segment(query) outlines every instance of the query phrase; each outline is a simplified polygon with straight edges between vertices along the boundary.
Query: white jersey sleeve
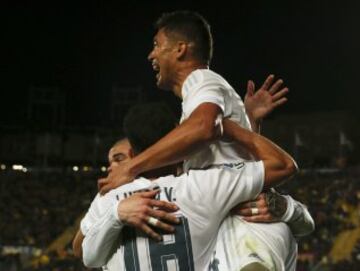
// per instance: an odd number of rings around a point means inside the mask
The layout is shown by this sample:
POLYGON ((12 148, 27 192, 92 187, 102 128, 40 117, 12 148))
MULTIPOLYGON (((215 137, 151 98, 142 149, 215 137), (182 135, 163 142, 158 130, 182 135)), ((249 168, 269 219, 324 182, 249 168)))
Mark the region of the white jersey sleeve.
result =
POLYGON ((117 208, 118 204, 116 202, 112 207, 108 209, 102 217, 96 221, 88 231, 84 239, 82 244, 83 254, 83 261, 85 266, 90 267, 100 267, 105 265, 113 247, 114 242, 118 237, 123 225, 118 218, 117 212, 117 208))
POLYGON ((287 195, 283 197, 285 197, 287 201, 287 209, 285 213, 281 219, 283 222, 287 223, 291 230, 291 231, 295 237, 299 237, 307 235, 311 233, 315 229, 315 225, 314 221, 309 212, 306 206, 295 200, 287 195))
POLYGON ((204 103, 213 103, 219 106, 224 116, 226 117, 230 115, 232 111, 232 103, 230 99, 230 94, 228 90, 229 86, 227 82, 224 79, 212 72, 207 70, 196 70, 188 77, 184 83, 183 90, 183 110, 186 115, 185 119, 200 105, 204 103))
POLYGON ((101 212, 99 206, 99 199, 100 195, 98 193, 93 200, 87 212, 83 218, 80 223, 80 227, 81 233, 85 236, 87 233, 89 229, 96 221, 101 215, 101 212))
POLYGON ((107 210, 113 205, 113 201, 110 200, 112 192, 113 191, 109 191, 108 196, 102 196, 99 194, 96 195, 91 204, 86 214, 82 220, 81 221, 80 225, 80 229, 83 235, 86 235, 89 229, 105 212, 107 210))
POLYGON ((80 227, 81 231, 85 237, 82 243, 83 257, 83 261, 86 266, 93 267, 100 267, 106 264, 106 260, 110 252, 112 241, 109 240, 115 236, 115 232, 118 232, 122 225, 117 216, 117 206, 115 198, 112 195, 112 190, 107 195, 103 196, 97 194, 90 206, 87 213, 80 223, 80 227), (105 235, 101 233, 107 233, 105 235))
MULTIPOLYGON (((85 217, 82 222, 82 229, 84 232, 85 237, 82 244, 83 256, 83 261, 86 267, 101 267, 105 265, 114 248, 113 245, 121 235, 119 235, 124 225, 119 219, 117 210, 119 201, 126 196, 122 193, 128 189, 133 190, 137 190, 137 188, 147 188, 141 181, 137 180, 132 183, 127 184, 116 189, 112 190, 103 196, 97 195, 93 201, 85 217)), ((151 183, 149 180, 145 183, 151 183)))
MULTIPOLYGON (((199 69, 192 72, 186 79, 182 87, 182 114, 180 123, 189 118, 195 109, 204 103, 213 103, 220 107, 222 112, 217 121, 223 117, 228 117, 243 127, 248 129, 252 129, 250 123, 245 111, 245 107, 241 98, 226 80, 218 74, 208 69, 199 69)), ((236 142, 220 139, 204 147, 184 161, 184 170, 203 168, 210 166, 228 164, 236 164, 243 161, 253 160, 245 149, 238 147, 236 142)))

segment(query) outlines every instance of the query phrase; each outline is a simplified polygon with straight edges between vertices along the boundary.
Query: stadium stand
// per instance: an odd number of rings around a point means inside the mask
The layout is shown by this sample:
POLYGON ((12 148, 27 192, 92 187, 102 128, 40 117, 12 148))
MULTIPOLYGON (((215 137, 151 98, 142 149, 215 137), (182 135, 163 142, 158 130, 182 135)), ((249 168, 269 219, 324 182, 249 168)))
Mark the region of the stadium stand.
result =
MULTIPOLYGON (((87 270, 80 261, 73 256, 70 241, 77 227, 77 223, 96 193, 96 181, 106 170, 106 151, 119 136, 118 131, 96 127, 69 128, 61 131, 46 132, 30 131, 20 127, 0 127, 0 270, 87 270)), ((301 171, 294 181, 278 189, 282 192, 287 193, 306 204, 315 220, 316 228, 314 233, 299 240, 298 271, 360 270, 360 176, 358 139, 359 131, 349 132, 346 125, 354 122, 345 115, 329 115, 325 117, 320 114, 310 121, 309 116, 303 118, 283 117, 265 122, 263 130, 266 135, 295 155, 300 162, 301 171), (317 127, 320 121, 323 128, 317 127)))

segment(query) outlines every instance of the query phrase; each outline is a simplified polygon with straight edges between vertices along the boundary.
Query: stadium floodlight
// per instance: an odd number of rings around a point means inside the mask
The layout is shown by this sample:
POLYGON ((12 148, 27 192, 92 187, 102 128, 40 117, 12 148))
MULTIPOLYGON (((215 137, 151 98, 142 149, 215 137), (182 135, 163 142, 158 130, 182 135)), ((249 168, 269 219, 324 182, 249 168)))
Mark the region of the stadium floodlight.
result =
POLYGON ((1 170, 5 170, 6 169, 6 165, 5 164, 1 164, 0 166, 1 170))
POLYGON ((28 170, 26 167, 23 167, 22 170, 25 174, 28 170))
POLYGON ((102 166, 101 169, 102 172, 106 172, 107 168, 104 166, 102 166))
POLYGON ((77 172, 79 169, 79 167, 77 166, 73 166, 73 171, 77 172))
POLYGON ((12 167, 13 170, 19 170, 19 171, 23 170, 23 166, 18 164, 14 164, 12 167))

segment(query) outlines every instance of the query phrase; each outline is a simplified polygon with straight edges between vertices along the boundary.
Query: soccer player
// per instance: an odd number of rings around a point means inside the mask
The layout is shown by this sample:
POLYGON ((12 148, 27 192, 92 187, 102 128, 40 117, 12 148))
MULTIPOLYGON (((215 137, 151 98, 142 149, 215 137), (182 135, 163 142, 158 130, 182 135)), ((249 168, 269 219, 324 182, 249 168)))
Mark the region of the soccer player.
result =
MULTIPOLYGON (((273 222, 278 221, 285 213, 287 209, 287 202, 284 196, 269 191, 260 195, 254 200, 241 204, 233 212, 243 216, 244 220, 255 222, 273 222), (252 214, 253 207, 261 209, 259 214, 252 214)), ((127 204, 124 212, 123 217, 127 217, 123 221, 128 225, 135 227, 143 231, 156 240, 160 237, 155 230, 147 225, 147 220, 142 219, 149 213, 151 213, 154 206, 164 211, 173 212, 173 206, 165 202, 152 199, 153 194, 143 193, 136 193, 131 200, 131 205, 127 204)), ((116 142, 109 151, 108 156, 109 165, 108 170, 110 171, 118 166, 123 162, 125 162, 132 158, 132 151, 128 140, 124 138, 116 142)), ((84 232, 86 232, 98 215, 94 208, 98 208, 94 203, 87 213, 81 222, 81 227, 77 232, 73 241, 73 251, 75 256, 82 257, 82 242, 84 238, 84 232)), ((157 227, 165 231, 170 229, 170 223, 175 221, 173 216, 169 213, 160 212, 161 216, 161 220, 157 223, 157 227)), ((297 226, 290 223, 290 227, 297 226)))
MULTIPOLYGON (((185 160, 185 170, 200 168, 228 166, 234 168, 241 167, 243 162, 251 158, 245 150, 235 147, 235 142, 225 138, 217 139, 221 118, 228 117, 247 129, 258 131, 261 119, 277 106, 286 102, 287 88, 281 89, 282 80, 278 80, 274 83, 274 76, 269 76, 258 91, 254 93, 255 85, 249 81, 247 94, 245 98, 245 106, 232 87, 218 74, 208 69, 211 60, 212 50, 212 39, 209 24, 199 15, 192 12, 173 12, 162 16, 156 24, 157 30, 154 40, 154 47, 149 57, 156 72, 157 84, 159 88, 171 90, 183 100, 182 106, 183 110, 181 124, 158 142, 138 155, 130 161, 120 166, 109 174, 108 178, 100 181, 101 191, 103 193, 122 184, 130 181, 136 176, 148 170, 185 160), (249 110, 260 101, 267 100, 266 106, 257 108, 258 110, 249 110)), ((266 244, 269 252, 274 251, 275 255, 285 255, 280 245, 273 241, 281 239, 282 232, 286 232, 287 227, 280 223, 272 224, 273 229, 266 230, 267 226, 253 226, 236 216, 222 225, 230 230, 221 231, 230 236, 238 236, 237 240, 243 239, 244 227, 250 228, 258 234, 249 236, 250 239, 259 238, 266 244), (235 231, 238 226, 239 232, 235 231)), ((242 254, 236 258, 243 259, 250 257, 245 264, 260 258, 258 252, 246 252, 246 255, 242 254)), ((308 221, 310 226, 306 228, 305 232, 314 227, 312 221, 306 215, 302 221, 308 221)), ((220 264, 229 260, 217 253, 217 260, 220 264)), ((290 207, 290 214, 295 209, 294 204, 287 202, 290 207)), ((266 265, 281 265, 272 261, 266 265)), ((218 248, 227 249, 226 243, 218 248)), ((258 212, 259 208, 253 208, 254 214, 258 212)), ((276 261, 281 262, 281 256, 278 256, 276 261)))
MULTIPOLYGON (((104 196, 96 198, 92 205, 99 205, 96 222, 87 230, 83 244, 83 258, 85 265, 92 267, 99 267, 105 264, 108 270, 204 270, 209 267, 210 259, 215 246, 217 232, 222 220, 237 203, 255 198, 265 188, 270 187, 282 181, 296 172, 296 165, 289 155, 273 143, 261 136, 249 131, 230 121, 225 119, 224 126, 225 135, 237 141, 258 160, 244 162, 242 166, 236 169, 222 167, 205 170, 192 170, 178 177, 170 176, 157 178, 162 175, 174 172, 176 166, 170 166, 147 173, 147 178, 140 177, 133 182, 112 190, 104 196), (123 222, 127 219, 125 214, 129 209, 127 205, 131 199, 130 195, 146 191, 154 196, 159 191, 159 199, 176 203, 179 208, 178 219, 182 222, 173 228, 174 234, 163 234, 161 242, 156 242, 149 239, 144 235, 124 226, 123 222)), ((169 114, 165 114, 156 108, 143 106, 132 110, 125 120, 126 134, 136 154, 140 152, 158 140, 162 136, 158 128, 160 123, 164 125, 169 114)), ((156 210, 152 210, 152 214, 144 218, 151 225, 158 225, 156 210)), ((287 236, 291 237, 290 231, 287 236)))
POLYGON ((157 33, 154 39, 154 47, 148 57, 156 71, 157 85, 160 89, 172 90, 174 94, 182 99, 182 112, 181 124, 158 142, 127 163, 120 166, 99 183, 102 193, 134 179, 134 177, 146 171, 186 160, 184 166, 185 170, 225 164, 234 166, 245 159, 249 158, 245 151, 234 148, 234 142, 225 139, 217 140, 217 129, 215 124, 220 122, 221 118, 227 117, 246 128, 258 131, 261 119, 269 113, 276 107, 286 102, 287 88, 281 89, 282 80, 278 80, 273 84, 274 76, 270 75, 259 90, 254 94, 254 83, 249 81, 247 94, 244 101, 248 108, 246 113, 244 104, 239 96, 225 79, 209 69, 212 53, 212 38, 209 25, 202 16, 196 13, 179 11, 163 15, 156 23, 157 33), (257 104, 261 103, 261 107, 257 104))
MULTIPOLYGON (((130 144, 126 138, 119 140, 109 149, 108 156, 109 168, 113 167, 120 164, 120 163, 128 161, 131 157, 131 149, 130 144)), ((83 238, 84 240, 84 234, 87 223, 83 218, 82 223, 82 229, 80 228, 77 232, 73 241, 73 251, 75 256, 80 257, 82 256, 82 249, 81 249, 83 238)), ((87 217, 87 219, 91 219, 89 218, 87 217)), ((91 215, 90 213, 89 216, 91 215)))

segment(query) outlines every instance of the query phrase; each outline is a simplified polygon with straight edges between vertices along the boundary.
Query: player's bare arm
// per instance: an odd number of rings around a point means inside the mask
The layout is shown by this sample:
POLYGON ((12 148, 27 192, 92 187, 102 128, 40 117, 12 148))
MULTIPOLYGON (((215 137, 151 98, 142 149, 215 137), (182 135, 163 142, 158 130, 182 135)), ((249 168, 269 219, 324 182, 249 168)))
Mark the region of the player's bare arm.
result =
MULTIPOLYGON (((294 236, 304 236, 314 231, 315 225, 313 220, 305 205, 298 202, 287 196, 281 195, 274 190, 259 195, 255 200, 244 203, 234 208, 233 213, 241 215, 249 222, 276 222, 281 221, 288 224, 294 236)), ((267 181, 277 181, 282 178, 291 177, 297 170, 296 164, 289 155, 273 143, 261 136, 246 130, 235 123, 227 119, 223 121, 225 134, 231 137, 246 148, 259 160, 263 160, 265 168, 265 186, 267 181), (253 145, 250 143, 253 137, 253 145)))
POLYGON ((76 234, 72 243, 73 252, 75 256, 81 258, 82 256, 82 243, 85 237, 82 233, 80 229, 79 228, 76 234))
POLYGON ((99 183, 100 188, 100 193, 103 194, 115 188, 131 181, 139 174, 147 171, 182 161, 197 151, 197 150, 215 139, 218 134, 218 130, 215 124, 218 116, 222 113, 220 107, 212 103, 203 103, 195 109, 189 118, 155 144, 143 152, 127 163, 124 163, 115 169, 108 175, 107 179, 99 183))
POLYGON ((244 100, 245 109, 250 121, 253 132, 260 132, 260 126, 262 119, 268 115, 276 108, 286 103, 287 99, 285 96, 289 91, 287 87, 282 87, 283 81, 282 79, 279 79, 274 82, 274 75, 269 75, 266 79, 261 87, 255 92, 255 85, 253 81, 249 79, 247 86, 247 91, 244 100))
POLYGON ((268 188, 270 184, 283 182, 285 177, 290 177, 297 172, 297 165, 290 155, 274 143, 262 136, 258 134, 243 128, 234 122, 228 119, 223 120, 224 135, 225 135, 233 139, 243 147, 257 159, 263 161, 265 169, 264 188, 268 188))

